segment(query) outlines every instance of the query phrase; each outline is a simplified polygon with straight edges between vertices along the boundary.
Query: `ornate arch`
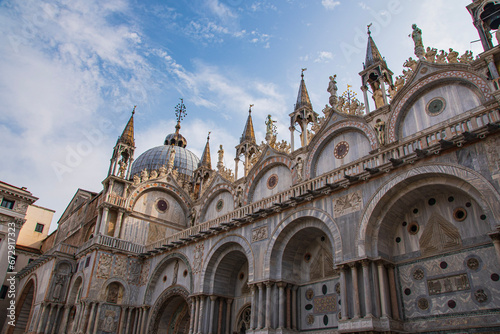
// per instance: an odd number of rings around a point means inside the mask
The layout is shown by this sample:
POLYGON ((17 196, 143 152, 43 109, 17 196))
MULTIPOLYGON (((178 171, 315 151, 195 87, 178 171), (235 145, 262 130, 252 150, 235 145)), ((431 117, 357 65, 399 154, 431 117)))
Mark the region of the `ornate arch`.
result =
POLYGON ((423 178, 431 176, 438 176, 447 178, 442 182, 458 188, 465 192, 468 192, 480 199, 479 203, 482 207, 484 211, 490 213, 495 221, 500 221, 500 207, 494 203, 500 202, 500 195, 496 190, 482 175, 475 171, 458 165, 448 164, 427 164, 409 170, 399 174, 394 177, 379 188, 370 199, 364 210, 359 224, 356 230, 357 256, 362 257, 374 254, 368 254, 368 251, 372 251, 372 240, 374 233, 381 226, 381 221, 373 222, 375 210, 389 201, 388 197, 394 197, 394 194, 400 186, 410 192, 409 186, 411 183, 423 178), (449 180, 456 180, 455 184, 449 180))
POLYGON ((483 78, 476 74, 461 70, 456 70, 452 71, 442 72, 432 74, 426 78, 419 81, 406 91, 402 98, 398 100, 388 120, 388 142, 393 142, 397 140, 396 129, 400 120, 402 111, 407 105, 418 93, 439 82, 446 80, 455 80, 458 82, 465 82, 471 84, 479 90, 483 95, 485 101, 489 100, 493 98, 489 85, 483 78))
POLYGON ((152 293, 154 290, 158 281, 159 276, 161 272, 165 269, 166 265, 173 259, 179 259, 185 264, 187 268, 190 281, 189 289, 192 294, 193 290, 193 275, 192 268, 186 255, 177 251, 176 253, 172 253, 167 255, 156 265, 154 270, 151 275, 147 285, 144 300, 145 304, 151 303, 152 293))
POLYGON ((295 184, 297 181, 297 174, 296 170, 292 168, 292 161, 288 157, 284 156, 275 156, 268 159, 261 163, 257 169, 252 169, 251 174, 248 175, 249 182, 245 190, 244 197, 244 205, 248 204, 248 200, 249 194, 252 189, 253 192, 252 186, 255 180, 258 180, 262 175, 264 173, 268 170, 278 165, 285 165, 290 170, 292 177, 292 184, 295 184))
POLYGON ((322 134, 320 138, 316 139, 316 142, 310 151, 305 168, 305 177, 306 179, 311 177, 311 170, 314 163, 316 163, 318 153, 319 153, 325 144, 325 141, 335 136, 336 134, 341 132, 342 130, 353 129, 360 132, 365 135, 368 139, 370 144, 371 150, 377 149, 379 145, 376 133, 374 129, 366 123, 356 120, 350 119, 337 123, 329 128, 327 131, 322 134))
POLYGON ((130 299, 130 288, 128 282, 123 279, 119 277, 112 277, 108 279, 102 284, 102 285, 98 295, 100 296, 100 299, 105 301, 107 298, 107 290, 110 284, 117 282, 123 286, 124 290, 124 294, 122 300, 122 304, 127 304, 127 301, 130 302, 129 297, 130 299))
MULTIPOLYGON (((286 246, 292 237, 299 231, 305 228, 312 227, 320 229, 328 236, 334 255, 334 261, 338 261, 343 259, 343 249, 341 233, 337 225, 329 214, 325 211, 314 208, 304 208, 299 211, 294 212, 288 216, 279 223, 271 234, 264 261, 264 270, 263 277, 267 278, 271 278, 271 257, 276 256, 281 260, 281 256, 286 246), (279 235, 289 226, 291 226, 290 230, 285 231, 286 237, 277 244, 279 235), (296 222, 301 218, 314 218, 303 221, 296 222)), ((278 266, 276 275, 281 277, 281 266, 278 266)))
MULTIPOLYGON (((147 333, 150 334, 157 333, 160 320, 161 312, 163 308, 164 303, 170 298, 176 296, 181 296, 185 300, 188 305, 188 312, 192 311, 191 310, 191 298, 189 298, 189 293, 184 287, 176 285, 168 288, 160 295, 153 305, 149 319, 149 323, 147 327, 148 328, 147 333)), ((191 317, 194 315, 190 315, 191 317)))
POLYGON ((203 262, 202 269, 200 277, 200 281, 203 287, 203 285, 206 279, 206 275, 209 264, 215 253, 222 247, 227 244, 231 243, 235 243, 241 246, 247 258, 249 267, 248 280, 253 282, 254 276, 255 261, 253 251, 250 244, 247 239, 240 235, 234 234, 229 234, 216 242, 210 249, 205 258, 203 262))
POLYGON ((144 193, 148 191, 156 189, 159 190, 165 190, 173 196, 178 198, 180 203, 185 206, 188 211, 191 206, 191 200, 186 196, 184 192, 169 184, 166 183, 154 182, 152 183, 145 184, 135 189, 127 199, 127 205, 126 205, 129 210, 132 210, 134 205, 139 197, 144 193))
MULTIPOLYGON (((73 276, 69 284, 69 288, 66 300, 66 303, 69 303, 73 289, 75 288, 75 285, 79 278, 81 279, 81 283, 80 285, 83 289, 85 280, 84 276, 85 275, 81 272, 73 276)), ((78 291, 76 291, 76 293, 77 295, 78 291)), ((75 295, 75 300, 76 298, 76 296, 75 295)))
POLYGON ((214 197, 220 193, 227 191, 228 192, 233 196, 234 202, 235 204, 236 202, 236 196, 235 191, 232 185, 228 183, 221 183, 215 187, 210 190, 210 191, 205 197, 203 201, 201 206, 202 208, 202 212, 200 213, 200 217, 205 217, 206 212, 207 208, 206 206, 214 197))
MULTIPOLYGON (((31 304, 29 307, 29 315, 27 321, 25 325, 25 330, 28 331, 32 321, 34 305, 35 305, 37 293, 37 277, 33 272, 26 281, 22 288, 19 292, 17 296, 15 314, 15 319, 19 319, 21 313, 25 306, 25 302, 31 288, 33 288, 33 295, 31 304)), ((6 332, 8 334, 12 334, 17 327, 11 326, 4 326, 8 328, 6 332)), ((16 326, 20 325, 16 322, 16 326)))

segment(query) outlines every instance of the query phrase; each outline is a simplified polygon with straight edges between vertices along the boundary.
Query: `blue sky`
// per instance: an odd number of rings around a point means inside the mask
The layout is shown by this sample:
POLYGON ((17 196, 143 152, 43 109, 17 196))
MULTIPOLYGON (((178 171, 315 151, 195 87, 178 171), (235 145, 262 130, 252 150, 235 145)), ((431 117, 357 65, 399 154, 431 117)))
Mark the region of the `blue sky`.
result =
POLYGON ((401 73, 404 61, 413 55, 413 42, 409 36, 413 22, 422 29, 424 45, 447 50, 451 47, 461 53, 471 48, 475 55, 480 51, 477 32, 465 7, 471 0, 279 0, 275 1, 211 0, 178 1, 98 0, 17 0, 0 2, 0 135, 1 149, 0 179, 17 186, 26 186, 39 200, 37 204, 56 210, 56 221, 78 188, 100 192, 102 179, 106 176, 112 149, 132 110, 136 104, 136 158, 147 149, 162 144, 165 136, 174 131, 174 107, 183 97, 188 113, 180 131, 188 140, 188 148, 199 156, 205 144, 207 133, 211 131, 211 148, 213 159, 220 143, 224 145, 226 167, 234 168, 234 148, 243 130, 249 104, 254 104, 252 115, 258 142, 265 140, 265 115, 270 114, 278 121, 278 140, 290 140, 288 114, 293 111, 299 84, 301 68, 306 68, 305 81, 315 109, 319 114, 328 100, 328 77, 336 73, 340 93, 350 84, 361 97, 359 73, 365 56, 367 24, 372 23, 372 36, 396 76, 401 73))

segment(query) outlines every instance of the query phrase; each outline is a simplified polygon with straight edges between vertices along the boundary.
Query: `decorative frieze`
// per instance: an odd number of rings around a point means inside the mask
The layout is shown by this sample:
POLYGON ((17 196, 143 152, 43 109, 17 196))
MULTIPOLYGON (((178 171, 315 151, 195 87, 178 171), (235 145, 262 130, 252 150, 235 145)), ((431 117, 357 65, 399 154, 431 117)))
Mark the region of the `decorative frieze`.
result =
POLYGON ((356 191, 356 192, 342 196, 334 200, 334 217, 338 217, 346 215, 360 210, 362 206, 362 196, 361 191, 356 191))
POLYGON ((263 240, 268 238, 268 227, 266 226, 262 226, 252 230, 252 242, 255 242, 263 240))

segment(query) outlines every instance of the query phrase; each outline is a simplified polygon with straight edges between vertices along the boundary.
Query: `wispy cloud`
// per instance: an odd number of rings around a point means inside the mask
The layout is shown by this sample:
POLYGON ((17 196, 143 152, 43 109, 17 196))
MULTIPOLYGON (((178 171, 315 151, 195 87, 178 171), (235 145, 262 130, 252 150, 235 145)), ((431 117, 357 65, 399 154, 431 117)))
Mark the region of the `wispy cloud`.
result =
POLYGON ((321 2, 324 7, 328 10, 332 10, 336 7, 341 4, 340 1, 330 0, 322 0, 321 2))
POLYGON ((317 58, 314 61, 314 62, 319 63, 327 63, 334 58, 334 56, 331 52, 325 51, 320 51, 318 54, 317 58))

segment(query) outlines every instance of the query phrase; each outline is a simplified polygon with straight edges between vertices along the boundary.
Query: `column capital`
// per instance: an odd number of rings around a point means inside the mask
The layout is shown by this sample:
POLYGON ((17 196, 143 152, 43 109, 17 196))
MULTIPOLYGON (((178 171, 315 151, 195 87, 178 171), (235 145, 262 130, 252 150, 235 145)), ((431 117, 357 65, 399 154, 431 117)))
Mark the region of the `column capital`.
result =
POLYGON ((233 301, 233 299, 231 298, 226 298, 226 301, 228 305, 231 305, 233 301))
POLYGON ((347 264, 351 269, 356 268, 357 266, 357 262, 355 261, 353 262, 351 262, 347 264))
POLYGON ((262 288, 264 284, 263 282, 260 282, 256 283, 256 284, 259 289, 263 289, 262 288))
POLYGON ((210 297, 211 301, 213 301, 217 300, 218 297, 213 295, 208 296, 210 297))
POLYGON ((369 266, 369 265, 371 262, 372 261, 368 259, 365 259, 361 260, 361 263, 363 267, 365 267, 369 266))
POLYGON ((283 282, 278 282, 276 283, 278 287, 279 288, 283 288, 287 286, 287 283, 283 282))
POLYGON ((368 89, 369 88, 365 85, 363 85, 359 88, 364 92, 366 92, 368 89))
POLYGON ((500 241, 500 230, 499 230, 492 232, 488 234, 489 236, 492 240, 493 241, 500 241))
POLYGON ((268 287, 268 288, 273 286, 274 284, 274 282, 272 281, 267 281, 263 283, 268 287))

